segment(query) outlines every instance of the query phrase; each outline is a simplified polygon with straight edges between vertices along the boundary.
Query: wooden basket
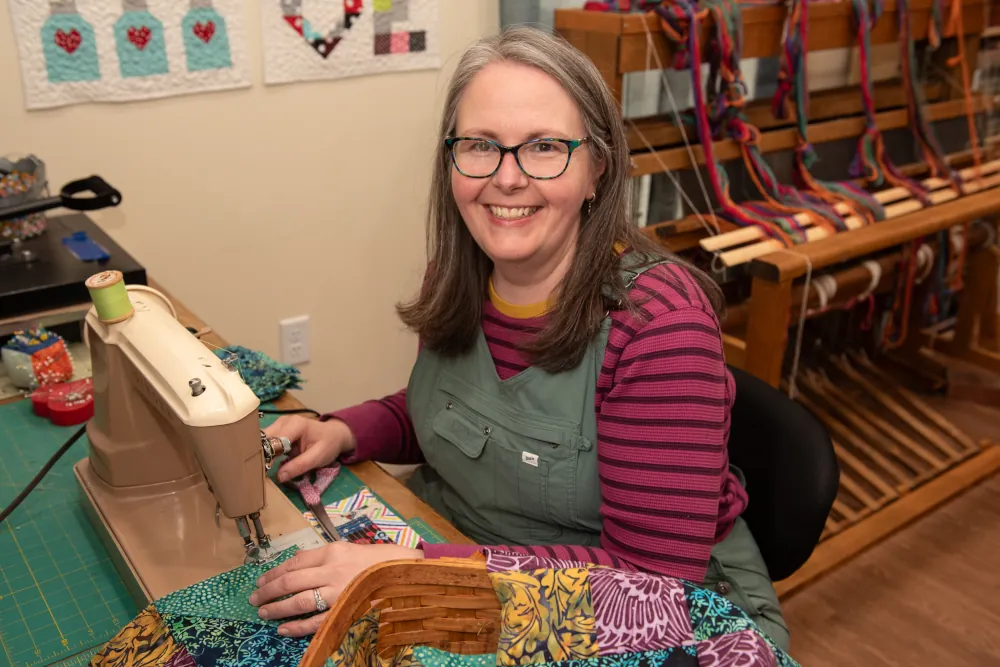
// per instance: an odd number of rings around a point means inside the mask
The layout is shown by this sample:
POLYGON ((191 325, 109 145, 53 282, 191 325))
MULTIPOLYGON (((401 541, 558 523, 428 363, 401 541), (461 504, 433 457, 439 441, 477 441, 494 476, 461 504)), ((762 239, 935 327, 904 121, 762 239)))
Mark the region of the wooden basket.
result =
POLYGON ((301 667, 322 667, 328 658, 341 646, 352 624, 374 608, 381 609, 377 649, 380 656, 388 656, 407 646, 423 645, 461 654, 494 653, 497 649, 501 605, 487 572, 485 558, 406 560, 381 563, 371 567, 356 577, 331 608, 325 621, 313 638, 300 663, 301 667))

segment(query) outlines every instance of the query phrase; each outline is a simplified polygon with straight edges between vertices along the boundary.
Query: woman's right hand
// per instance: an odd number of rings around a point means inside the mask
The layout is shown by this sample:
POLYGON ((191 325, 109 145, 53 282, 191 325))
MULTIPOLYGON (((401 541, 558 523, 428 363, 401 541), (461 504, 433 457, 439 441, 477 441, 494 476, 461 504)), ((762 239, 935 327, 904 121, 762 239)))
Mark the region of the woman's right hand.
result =
POLYGON ((356 445, 355 438, 346 423, 338 419, 323 421, 292 415, 280 416, 271 426, 265 428, 265 434, 269 437, 286 437, 300 453, 286 460, 278 471, 278 481, 283 483, 314 469, 328 465, 344 454, 353 452, 356 445))

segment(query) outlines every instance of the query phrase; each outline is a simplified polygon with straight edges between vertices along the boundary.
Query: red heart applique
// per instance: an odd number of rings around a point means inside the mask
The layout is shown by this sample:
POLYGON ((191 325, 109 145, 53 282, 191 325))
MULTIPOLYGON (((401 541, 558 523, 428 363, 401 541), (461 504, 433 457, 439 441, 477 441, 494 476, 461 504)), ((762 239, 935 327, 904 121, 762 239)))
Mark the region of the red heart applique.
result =
POLYGON ((211 20, 204 23, 198 22, 192 27, 193 34, 207 44, 213 38, 215 31, 215 23, 211 20))
POLYGON ((76 29, 72 29, 68 34, 61 29, 58 29, 54 36, 55 44, 71 55, 82 43, 82 38, 80 34, 76 29))
POLYGON ((131 27, 129 28, 127 34, 129 41, 136 46, 139 50, 143 50, 148 43, 151 37, 151 31, 147 26, 143 26, 138 29, 131 27))

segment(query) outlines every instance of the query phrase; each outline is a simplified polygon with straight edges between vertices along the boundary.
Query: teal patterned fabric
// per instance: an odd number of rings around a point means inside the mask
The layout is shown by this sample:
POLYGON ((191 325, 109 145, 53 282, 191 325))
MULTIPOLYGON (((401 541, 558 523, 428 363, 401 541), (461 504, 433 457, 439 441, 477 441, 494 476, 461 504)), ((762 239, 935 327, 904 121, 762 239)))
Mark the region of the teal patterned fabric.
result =
POLYGON ((224 360, 232 354, 236 355, 237 367, 241 376, 260 401, 265 402, 276 400, 287 390, 301 389, 302 379, 298 368, 277 362, 264 353, 236 345, 232 345, 224 349, 214 349, 215 355, 224 360))
POLYGON ((203 581, 165 596, 154 602, 154 606, 162 616, 167 614, 238 621, 267 625, 275 627, 281 623, 275 620, 265 621, 258 616, 258 609, 249 603, 249 597, 256 588, 256 582, 263 573, 292 557, 297 548, 293 547, 282 552, 272 561, 263 565, 245 565, 203 581))
POLYGON ((460 655, 424 646, 414 647, 412 656, 414 667, 494 667, 496 663, 496 654, 460 655))
MULTIPOLYGON (((601 656, 589 659, 542 663, 535 663, 541 667, 700 667, 695 646, 688 646, 644 652, 601 656)), ((427 647, 414 647, 409 667, 494 667, 497 663, 496 654, 458 655, 427 647)), ((332 662, 328 662, 326 667, 332 667, 332 662)))
POLYGON ((694 639, 700 641, 727 634, 735 633, 756 627, 745 613, 726 598, 704 588, 695 586, 687 582, 683 582, 694 639))
POLYGON ((309 643, 309 638, 289 638, 278 635, 274 626, 223 619, 161 614, 174 640, 182 645, 198 667, 294 667, 299 664, 309 643))

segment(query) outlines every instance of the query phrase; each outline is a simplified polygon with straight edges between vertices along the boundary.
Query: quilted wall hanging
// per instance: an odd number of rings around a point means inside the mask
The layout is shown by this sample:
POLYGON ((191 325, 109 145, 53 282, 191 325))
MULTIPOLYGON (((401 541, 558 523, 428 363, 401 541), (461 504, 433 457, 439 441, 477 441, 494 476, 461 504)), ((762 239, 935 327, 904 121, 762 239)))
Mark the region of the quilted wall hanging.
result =
POLYGON ((439 9, 437 0, 260 0, 264 57, 264 79, 266 84, 279 84, 299 81, 335 79, 380 73, 439 68, 440 62, 438 40, 439 9))
POLYGON ((21 69, 27 109, 49 108, 89 102, 123 102, 250 86, 243 1, 231 0, 9 0, 21 69))

